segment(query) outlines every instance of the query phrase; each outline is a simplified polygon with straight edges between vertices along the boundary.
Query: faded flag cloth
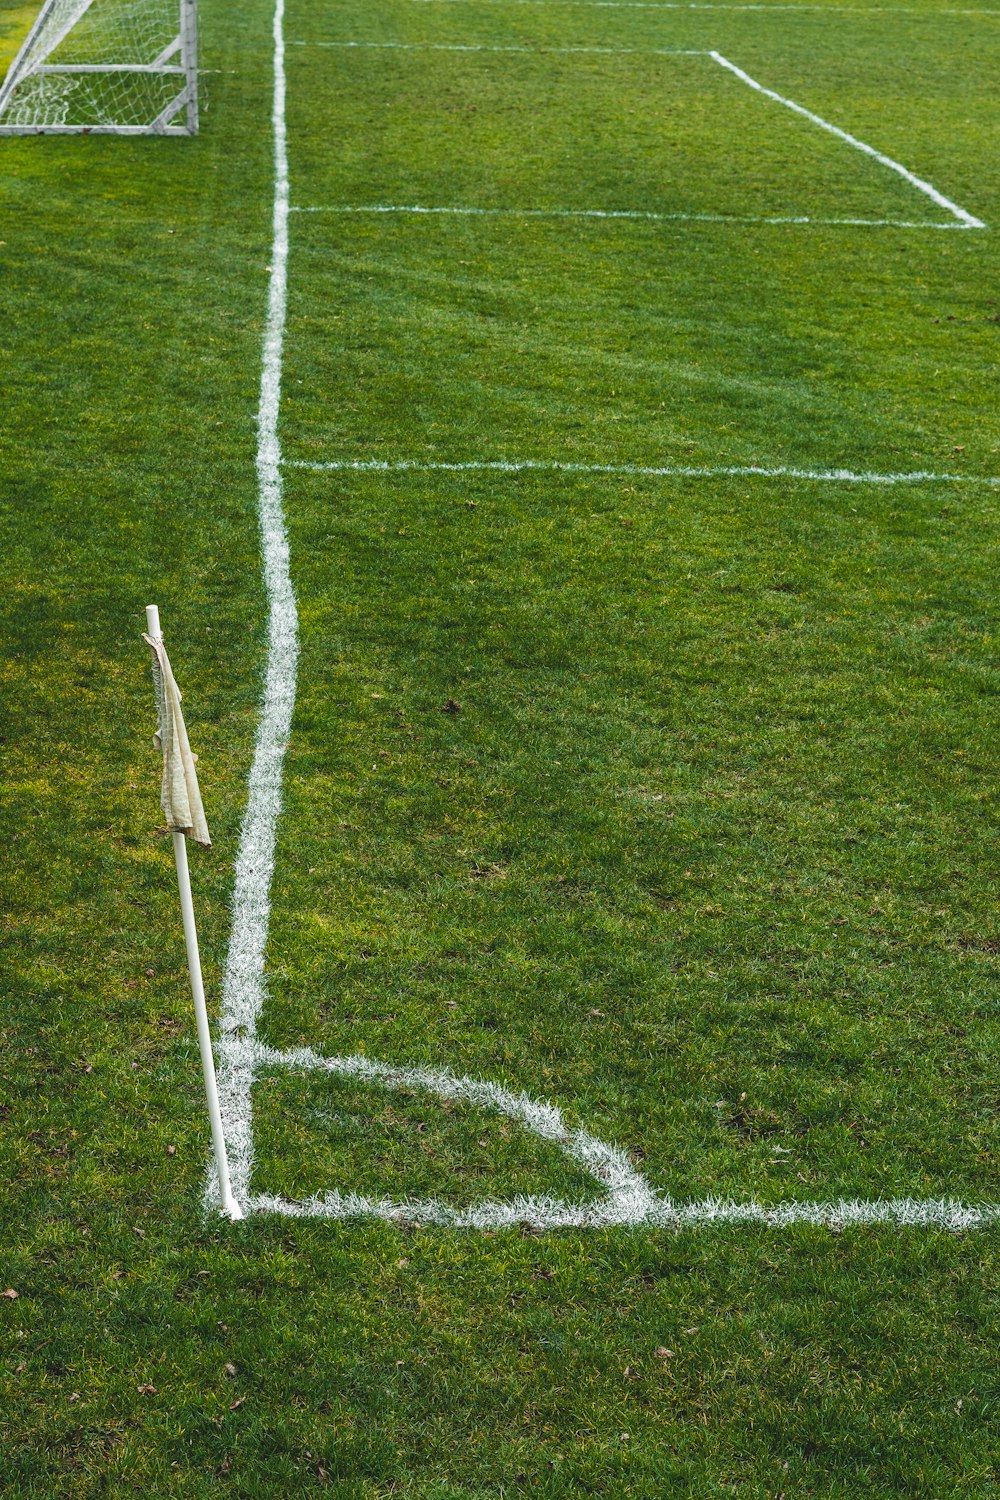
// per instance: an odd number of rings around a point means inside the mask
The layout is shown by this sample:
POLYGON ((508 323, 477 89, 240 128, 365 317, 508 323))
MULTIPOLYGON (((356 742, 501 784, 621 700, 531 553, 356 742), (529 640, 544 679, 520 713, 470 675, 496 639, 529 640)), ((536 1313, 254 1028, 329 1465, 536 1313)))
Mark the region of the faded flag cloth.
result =
POLYGON ((191 751, 181 709, 181 697, 162 640, 154 640, 144 632, 143 638, 152 650, 153 675, 157 699, 159 727, 153 738, 154 747, 163 753, 161 802, 170 831, 179 831, 203 845, 211 844, 196 773, 197 756, 191 751))

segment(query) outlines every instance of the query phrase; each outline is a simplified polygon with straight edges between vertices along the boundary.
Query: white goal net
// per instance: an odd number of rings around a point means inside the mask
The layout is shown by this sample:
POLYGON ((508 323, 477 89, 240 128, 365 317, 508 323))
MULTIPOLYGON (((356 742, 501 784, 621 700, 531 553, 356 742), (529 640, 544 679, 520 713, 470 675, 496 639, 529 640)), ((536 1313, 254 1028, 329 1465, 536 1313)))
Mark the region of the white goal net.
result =
POLYGON ((60 133, 195 134, 198 124, 197 27, 196 0, 46 0, 0 88, 0 134, 60 133))

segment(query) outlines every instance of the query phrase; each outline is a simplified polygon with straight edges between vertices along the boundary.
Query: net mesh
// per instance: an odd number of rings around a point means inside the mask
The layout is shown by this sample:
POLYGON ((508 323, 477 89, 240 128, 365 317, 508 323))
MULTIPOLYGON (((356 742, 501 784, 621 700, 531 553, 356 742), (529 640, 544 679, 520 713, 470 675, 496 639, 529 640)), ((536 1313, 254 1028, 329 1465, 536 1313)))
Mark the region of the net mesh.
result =
POLYGON ((150 129, 185 87, 180 42, 180 10, 178 0, 54 0, 45 9, 36 28, 0 94, 0 128, 150 129), (80 67, 97 71, 73 71, 80 67))

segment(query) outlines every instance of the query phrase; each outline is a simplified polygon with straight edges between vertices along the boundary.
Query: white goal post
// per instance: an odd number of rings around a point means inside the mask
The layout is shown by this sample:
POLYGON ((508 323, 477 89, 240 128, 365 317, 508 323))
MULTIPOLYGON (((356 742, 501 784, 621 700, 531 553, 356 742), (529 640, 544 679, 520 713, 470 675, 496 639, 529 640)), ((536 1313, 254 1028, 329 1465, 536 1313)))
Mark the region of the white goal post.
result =
POLYGON ((0 134, 74 133, 195 135, 198 126, 197 0, 46 0, 0 87, 0 134))

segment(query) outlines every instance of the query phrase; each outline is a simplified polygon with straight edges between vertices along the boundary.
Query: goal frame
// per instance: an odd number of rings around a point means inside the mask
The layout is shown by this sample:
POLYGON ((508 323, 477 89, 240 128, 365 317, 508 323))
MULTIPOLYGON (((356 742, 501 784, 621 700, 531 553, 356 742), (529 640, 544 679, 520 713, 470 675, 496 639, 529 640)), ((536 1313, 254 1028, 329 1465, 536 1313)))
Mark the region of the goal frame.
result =
MULTIPOLYGON (((20 67, 59 0, 46 0, 0 85, 0 135, 81 134, 195 136, 199 127, 198 75, 198 29, 197 0, 179 0, 177 37, 148 64, 63 64, 42 62, 22 72, 20 67), (89 125, 5 124, 2 112, 16 88, 28 78, 46 75, 70 76, 79 74, 151 74, 177 77, 178 93, 149 125, 125 125, 105 124, 89 125), (178 119, 183 113, 186 117, 181 124, 178 119)), ((50 55, 71 32, 70 26, 57 39, 46 55, 50 55)), ((73 21, 75 26, 94 1, 88 0, 73 21)))

